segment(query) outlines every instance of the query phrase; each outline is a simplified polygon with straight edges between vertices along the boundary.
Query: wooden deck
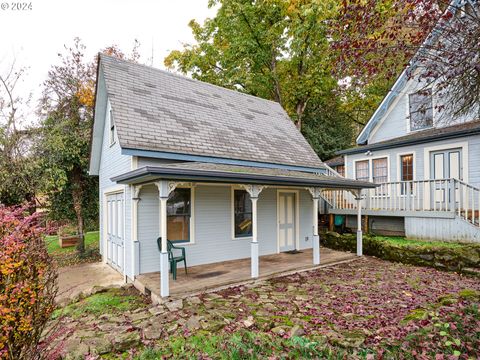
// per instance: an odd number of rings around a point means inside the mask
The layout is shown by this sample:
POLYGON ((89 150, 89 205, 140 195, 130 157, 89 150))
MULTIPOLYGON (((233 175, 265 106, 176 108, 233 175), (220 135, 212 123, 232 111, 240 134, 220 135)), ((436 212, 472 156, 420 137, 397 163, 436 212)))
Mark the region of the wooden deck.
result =
MULTIPOLYGON (((250 274, 250 258, 189 267, 187 276, 182 268, 177 270, 177 279, 175 282, 170 275, 170 296, 174 298, 181 298, 192 294, 196 294, 231 285, 252 281, 250 274)), ((263 256, 260 257, 259 267, 260 275, 259 280, 289 272, 315 268, 313 264, 313 258, 312 249, 307 249, 294 254, 289 253, 285 253, 263 256)), ((138 275, 135 281, 135 286, 141 291, 147 294, 151 292, 153 300, 160 300, 160 272, 138 275)), ((355 259, 356 257, 353 253, 349 253, 336 251, 325 248, 321 248, 321 266, 337 263, 342 261, 355 259)))

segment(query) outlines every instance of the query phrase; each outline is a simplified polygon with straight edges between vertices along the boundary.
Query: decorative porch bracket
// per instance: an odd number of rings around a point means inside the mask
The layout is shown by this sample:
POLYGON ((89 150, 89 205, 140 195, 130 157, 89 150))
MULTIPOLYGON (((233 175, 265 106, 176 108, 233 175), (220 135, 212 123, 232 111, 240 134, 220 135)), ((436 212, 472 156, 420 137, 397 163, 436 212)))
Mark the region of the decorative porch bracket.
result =
POLYGON ((363 254, 363 240, 361 212, 362 208, 361 204, 362 198, 362 190, 360 189, 358 190, 352 190, 352 192, 355 196, 355 200, 357 201, 357 256, 362 256, 363 254))
POLYGON ((320 239, 318 231, 318 213, 319 201, 321 194, 321 188, 315 187, 308 187, 307 189, 310 193, 312 197, 313 201, 313 265, 320 265, 320 239))
POLYGON ((138 204, 140 200, 139 194, 143 185, 136 185, 138 186, 133 185, 131 189, 132 199, 132 231, 131 235, 132 239, 132 271, 134 277, 139 275, 140 257, 139 249, 138 232, 138 204))
POLYGON ((258 278, 259 274, 259 248, 257 236, 257 204, 258 198, 265 186, 261 185, 241 185, 249 194, 251 199, 252 205, 252 231, 251 254, 251 278, 258 278))

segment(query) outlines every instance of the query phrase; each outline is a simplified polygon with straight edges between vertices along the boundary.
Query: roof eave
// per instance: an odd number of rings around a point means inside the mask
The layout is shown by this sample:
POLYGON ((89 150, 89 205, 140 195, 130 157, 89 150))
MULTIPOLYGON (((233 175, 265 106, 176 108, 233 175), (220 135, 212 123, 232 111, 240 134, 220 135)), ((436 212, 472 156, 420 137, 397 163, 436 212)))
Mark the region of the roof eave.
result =
POLYGON ((366 145, 354 148, 347 149, 336 152, 337 155, 346 155, 360 153, 369 150, 379 150, 395 148, 410 145, 420 144, 449 139, 452 139, 467 136, 472 136, 480 134, 480 127, 476 129, 471 129, 456 131, 438 135, 434 134, 435 135, 426 136, 422 138, 406 139, 402 141, 394 141, 387 143, 375 143, 370 145, 366 145))
POLYGON ((335 178, 329 179, 311 179, 296 177, 279 176, 245 173, 237 173, 221 171, 212 171, 193 169, 185 169, 179 168, 175 169, 163 167, 156 167, 146 166, 112 178, 111 181, 120 184, 137 184, 147 183, 162 179, 172 179, 184 181, 191 181, 217 183, 241 183, 271 185, 294 186, 314 186, 341 189, 357 189, 374 188, 377 186, 373 183, 335 178))

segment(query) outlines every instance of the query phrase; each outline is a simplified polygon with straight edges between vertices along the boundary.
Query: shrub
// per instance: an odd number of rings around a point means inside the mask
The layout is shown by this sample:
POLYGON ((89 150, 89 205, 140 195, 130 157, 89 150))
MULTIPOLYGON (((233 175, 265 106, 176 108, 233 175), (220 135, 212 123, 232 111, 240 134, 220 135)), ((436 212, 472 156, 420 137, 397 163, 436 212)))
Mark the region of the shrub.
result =
MULTIPOLYGON (((407 241, 399 246, 399 242, 392 242, 384 238, 380 238, 364 235, 363 240, 363 253, 367 255, 374 256, 385 260, 415 265, 432 267, 443 270, 462 272, 480 276, 480 244, 456 244, 459 246, 439 246, 438 244, 425 242, 423 244, 418 241, 412 241, 411 245, 407 245, 407 241)), ((327 232, 322 236, 321 243, 326 247, 338 250, 355 252, 356 247, 356 238, 355 234, 345 234, 341 235, 334 232, 327 232)))
POLYGON ((39 226, 39 216, 35 214, 28 214, 28 206, 14 207, 8 207, 0 206, 0 359, 38 359, 42 357, 37 345, 48 321, 55 308, 54 301, 57 290, 56 281, 57 277, 55 268, 51 259, 48 254, 44 240, 45 229, 39 226))

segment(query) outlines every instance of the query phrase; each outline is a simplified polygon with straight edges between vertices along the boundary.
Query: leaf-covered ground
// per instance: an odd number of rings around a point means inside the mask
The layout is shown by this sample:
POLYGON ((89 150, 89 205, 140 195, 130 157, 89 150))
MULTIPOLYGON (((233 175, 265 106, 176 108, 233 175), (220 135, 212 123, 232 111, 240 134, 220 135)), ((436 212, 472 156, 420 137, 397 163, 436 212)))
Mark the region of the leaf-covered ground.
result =
POLYGON ((48 252, 56 262, 59 267, 69 266, 84 263, 88 263, 101 261, 101 257, 99 253, 99 234, 98 230, 93 232, 89 232, 85 234, 85 254, 81 256, 78 254, 75 247, 66 247, 64 248, 60 247, 57 235, 51 236, 47 236, 45 240, 48 252))
POLYGON ((154 359, 162 357, 179 358, 346 358, 414 358, 435 359, 478 358, 480 345, 479 279, 430 269, 391 263, 370 258, 328 268, 277 278, 259 283, 159 305, 142 305, 130 310, 112 308, 101 316, 87 311, 61 317, 55 334, 47 340, 56 355, 70 353, 70 356, 116 357, 120 354, 127 358, 154 359))

